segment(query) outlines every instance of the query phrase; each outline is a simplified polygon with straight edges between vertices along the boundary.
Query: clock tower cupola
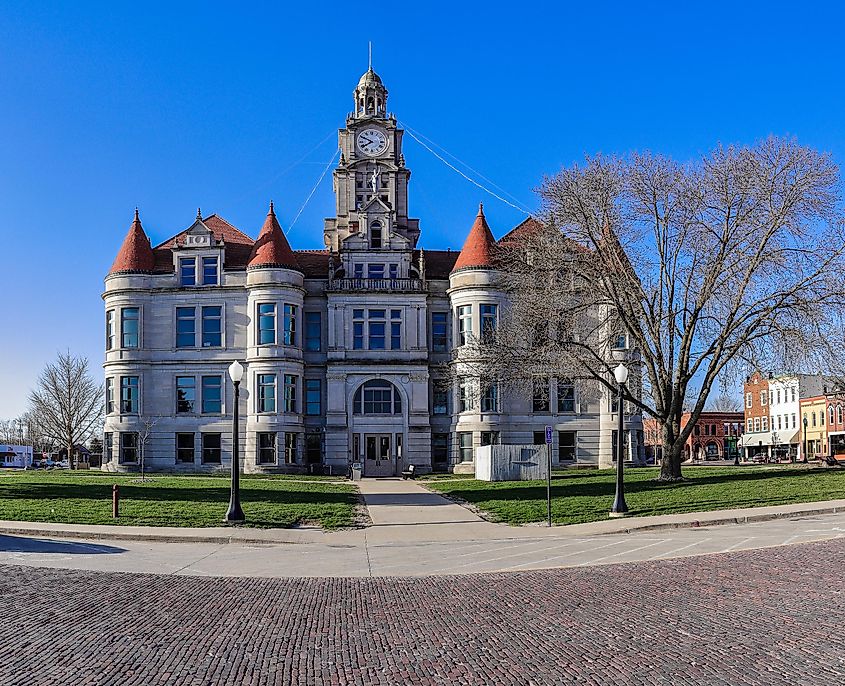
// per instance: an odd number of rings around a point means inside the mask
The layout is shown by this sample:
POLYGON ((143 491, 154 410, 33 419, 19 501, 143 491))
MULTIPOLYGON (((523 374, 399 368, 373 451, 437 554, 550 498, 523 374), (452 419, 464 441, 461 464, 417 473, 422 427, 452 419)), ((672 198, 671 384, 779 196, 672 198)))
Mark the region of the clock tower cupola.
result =
POLYGON ((406 166, 402 148, 403 131, 398 127, 396 117, 387 112, 386 105, 388 92, 381 78, 370 65, 353 91, 355 109, 347 115, 345 128, 339 130, 340 160, 332 175, 336 204, 335 216, 326 219, 324 231, 325 246, 335 251, 341 251, 348 236, 355 235, 357 242, 365 241, 370 249, 389 250, 404 246, 415 247, 419 236, 419 219, 408 218, 408 184, 410 173, 406 166))

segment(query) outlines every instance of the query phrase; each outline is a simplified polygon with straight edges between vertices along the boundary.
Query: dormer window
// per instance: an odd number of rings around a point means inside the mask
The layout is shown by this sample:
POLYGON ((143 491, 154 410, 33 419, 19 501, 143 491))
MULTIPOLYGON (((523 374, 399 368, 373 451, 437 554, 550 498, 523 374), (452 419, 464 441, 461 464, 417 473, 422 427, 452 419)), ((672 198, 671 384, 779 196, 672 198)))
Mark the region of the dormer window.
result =
POLYGON ((384 264, 372 263, 368 265, 368 279, 384 279, 384 264))
POLYGON ((218 285, 218 257, 214 256, 212 257, 202 257, 202 263, 203 267, 202 280, 203 285, 218 285))
POLYGON ((363 279, 363 263, 355 263, 353 270, 353 277, 356 279, 363 279))
POLYGON ((389 279, 398 279, 398 264, 392 263, 389 266, 389 279))
POLYGON ((196 282, 196 258, 193 257, 189 258, 180 258, 179 263, 180 285, 185 286, 194 286, 196 282))

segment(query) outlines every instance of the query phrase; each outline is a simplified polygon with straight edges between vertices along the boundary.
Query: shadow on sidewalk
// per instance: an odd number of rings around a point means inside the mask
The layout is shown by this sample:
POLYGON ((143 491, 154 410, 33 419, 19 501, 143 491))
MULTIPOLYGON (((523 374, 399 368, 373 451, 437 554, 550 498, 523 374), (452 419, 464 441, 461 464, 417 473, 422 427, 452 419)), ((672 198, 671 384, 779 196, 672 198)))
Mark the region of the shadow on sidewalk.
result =
POLYGON ((53 540, 4 535, 0 535, 0 552, 29 553, 72 554, 114 554, 126 552, 123 548, 101 544, 53 540))

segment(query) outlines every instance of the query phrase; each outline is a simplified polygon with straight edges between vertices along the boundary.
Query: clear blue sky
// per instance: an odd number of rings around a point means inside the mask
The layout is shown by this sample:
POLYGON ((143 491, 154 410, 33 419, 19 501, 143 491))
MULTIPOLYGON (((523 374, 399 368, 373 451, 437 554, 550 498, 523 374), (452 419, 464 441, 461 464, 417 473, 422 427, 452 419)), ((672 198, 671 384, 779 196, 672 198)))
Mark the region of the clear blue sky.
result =
MULTIPOLYGON (((0 300, 0 418, 19 414, 41 367, 62 348, 87 356, 99 375, 103 354, 102 281, 126 232, 136 204, 154 244, 189 226, 199 205, 205 213, 217 212, 254 237, 273 198, 283 227, 287 227, 334 151, 336 130, 352 106, 351 91, 366 68, 367 40, 374 42, 374 65, 389 89, 389 110, 530 206, 535 205, 532 189, 547 175, 591 153, 649 149, 686 159, 722 142, 752 142, 771 133, 796 135, 801 142, 832 152, 838 162, 845 160, 845 96, 841 33, 844 16, 836 3, 719 2, 693 3, 327 3, 274 3, 235 10, 236 3, 36 3, 5 0, 0 6, 0 250, 3 290, 0 300)), ((405 155, 411 171, 411 214, 420 218, 424 248, 460 248, 481 199, 497 237, 517 223, 522 216, 462 179, 407 137, 405 155)), ((334 210, 328 175, 288 236, 295 248, 321 248, 322 219, 334 210)))

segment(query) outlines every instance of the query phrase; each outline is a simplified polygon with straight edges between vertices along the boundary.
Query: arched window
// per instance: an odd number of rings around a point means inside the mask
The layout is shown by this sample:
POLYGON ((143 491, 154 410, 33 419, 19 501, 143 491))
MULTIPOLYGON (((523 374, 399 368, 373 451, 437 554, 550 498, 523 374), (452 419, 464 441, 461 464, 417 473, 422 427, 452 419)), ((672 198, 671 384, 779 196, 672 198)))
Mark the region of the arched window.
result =
POLYGON ((842 423, 843 419, 842 418, 842 407, 841 405, 837 405, 837 423, 842 423))
POLYGON ((372 248, 382 248, 382 227, 381 222, 375 221, 370 224, 370 242, 372 248))
POLYGON ((834 422, 834 410, 833 406, 829 406, 829 424, 833 424, 834 422))
POLYGON ((375 379, 366 382, 356 390, 353 400, 353 414, 358 415, 380 415, 401 414, 402 410, 401 396, 395 386, 386 380, 375 379))

